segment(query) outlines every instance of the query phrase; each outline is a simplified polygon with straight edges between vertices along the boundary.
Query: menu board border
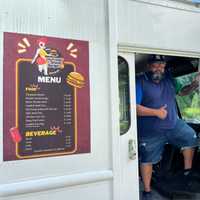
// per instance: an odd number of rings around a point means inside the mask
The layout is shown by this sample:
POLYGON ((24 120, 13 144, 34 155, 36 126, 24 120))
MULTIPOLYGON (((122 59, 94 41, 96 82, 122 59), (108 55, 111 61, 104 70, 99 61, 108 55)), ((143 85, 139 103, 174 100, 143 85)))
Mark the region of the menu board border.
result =
MULTIPOLYGON (((74 134, 75 132, 74 139, 74 148, 72 151, 56 153, 39 154, 35 155, 27 156, 22 156, 20 155, 18 150, 19 148, 18 142, 16 142, 16 147, 15 145, 16 153, 16 157, 22 159, 36 158, 53 156, 66 155, 75 153, 77 150, 78 136, 77 135, 77 90, 74 86, 73 90, 74 88, 74 134)), ((18 90, 21 89, 17 86, 19 86, 19 66, 18 64, 23 61, 27 61, 30 62, 33 60, 31 59, 27 59, 21 58, 16 60, 16 80, 16 88, 15 92, 16 102, 16 113, 15 118, 16 128, 20 127, 19 126, 18 119, 18 114, 19 110, 18 105, 19 99, 18 90)), ((74 69, 75 72, 76 70, 76 65, 72 62, 66 62, 68 61, 64 62, 64 65, 72 65, 74 69)))

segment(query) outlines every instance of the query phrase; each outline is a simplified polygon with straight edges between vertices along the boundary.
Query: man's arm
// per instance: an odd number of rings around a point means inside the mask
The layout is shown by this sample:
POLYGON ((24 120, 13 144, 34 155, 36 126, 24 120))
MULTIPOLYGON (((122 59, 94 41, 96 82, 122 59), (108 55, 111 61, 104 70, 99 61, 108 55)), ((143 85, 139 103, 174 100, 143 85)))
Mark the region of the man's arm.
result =
POLYGON ((183 87, 178 94, 180 96, 184 96, 188 95, 193 91, 199 86, 198 81, 194 80, 192 83, 183 87))
POLYGON ((200 79, 200 73, 198 73, 195 77, 193 81, 192 80, 191 84, 184 86, 178 93, 179 96, 183 96, 188 95, 192 92, 198 88, 200 79))
POLYGON ((136 108, 137 110, 137 115, 140 116, 153 116, 157 117, 161 119, 165 119, 167 116, 167 111, 166 109, 167 105, 165 105, 158 109, 149 108, 141 105, 137 104, 136 108))

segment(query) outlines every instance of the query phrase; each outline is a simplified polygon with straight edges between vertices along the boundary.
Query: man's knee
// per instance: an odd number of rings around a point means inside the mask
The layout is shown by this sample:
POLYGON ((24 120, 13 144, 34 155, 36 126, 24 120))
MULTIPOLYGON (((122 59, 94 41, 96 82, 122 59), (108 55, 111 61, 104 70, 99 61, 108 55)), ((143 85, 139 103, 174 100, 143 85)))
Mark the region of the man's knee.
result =
POLYGON ((139 146, 139 151, 140 157, 139 155, 140 161, 140 162, 142 165, 146 165, 155 164, 159 162, 161 160, 162 154, 164 147, 164 142, 159 140, 157 139, 159 138, 150 138, 152 139, 147 139, 140 141, 139 146))
POLYGON ((181 120, 178 120, 178 124, 173 131, 173 133, 169 136, 171 136, 170 140, 172 144, 179 147, 183 149, 186 148, 184 149, 195 147, 197 146, 197 136, 195 131, 185 122, 181 120))

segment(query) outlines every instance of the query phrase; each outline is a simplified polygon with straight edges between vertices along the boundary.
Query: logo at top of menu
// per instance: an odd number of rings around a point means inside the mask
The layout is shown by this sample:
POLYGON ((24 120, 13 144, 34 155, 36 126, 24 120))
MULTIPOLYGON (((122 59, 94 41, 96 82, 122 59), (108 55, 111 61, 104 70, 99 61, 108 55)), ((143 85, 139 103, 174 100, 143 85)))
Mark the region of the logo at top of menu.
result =
POLYGON ((58 72, 64 68, 64 59, 58 51, 57 49, 51 48, 46 46, 47 42, 48 42, 47 38, 43 37, 39 39, 38 38, 37 43, 38 47, 35 54, 34 58, 32 60, 32 64, 37 64, 38 68, 38 70, 41 74, 46 76, 58 73, 58 72))

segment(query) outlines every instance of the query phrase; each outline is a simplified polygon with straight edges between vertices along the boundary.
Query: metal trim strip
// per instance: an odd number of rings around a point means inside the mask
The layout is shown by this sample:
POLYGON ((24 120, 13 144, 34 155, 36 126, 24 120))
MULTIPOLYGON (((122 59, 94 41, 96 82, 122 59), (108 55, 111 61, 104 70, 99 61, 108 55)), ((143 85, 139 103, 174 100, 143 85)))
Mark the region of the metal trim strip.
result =
POLYGON ((9 183, 0 185, 0 197, 5 197, 19 195, 31 193, 40 192, 50 190, 72 186, 95 183, 96 182, 108 181, 113 179, 113 172, 110 170, 106 170, 102 171, 95 171, 76 174, 52 177, 34 180, 31 180, 14 183, 9 183))

